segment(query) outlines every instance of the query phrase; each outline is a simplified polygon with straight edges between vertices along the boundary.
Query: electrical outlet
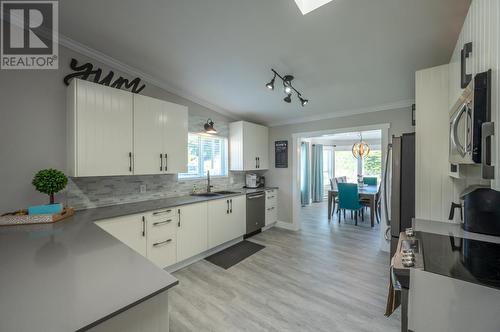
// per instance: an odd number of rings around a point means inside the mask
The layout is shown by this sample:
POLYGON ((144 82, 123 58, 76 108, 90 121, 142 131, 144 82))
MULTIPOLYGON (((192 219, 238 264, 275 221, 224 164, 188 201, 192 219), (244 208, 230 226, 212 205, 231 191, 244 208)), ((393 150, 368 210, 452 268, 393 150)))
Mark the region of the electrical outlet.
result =
POLYGON ((143 185, 140 185, 140 192, 141 194, 146 193, 147 189, 147 188, 145 184, 141 184, 143 185))

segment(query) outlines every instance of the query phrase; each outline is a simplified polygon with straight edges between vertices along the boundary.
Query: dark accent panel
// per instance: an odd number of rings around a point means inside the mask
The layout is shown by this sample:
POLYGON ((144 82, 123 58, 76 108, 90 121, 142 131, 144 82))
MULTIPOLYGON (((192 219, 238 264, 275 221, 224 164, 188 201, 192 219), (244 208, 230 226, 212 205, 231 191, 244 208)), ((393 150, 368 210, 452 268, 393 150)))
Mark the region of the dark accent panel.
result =
POLYGON ((282 140, 280 141, 275 141, 275 167, 278 168, 288 168, 288 141, 286 140, 282 140))
POLYGON ((400 211, 400 226, 401 232, 412 226, 412 220, 415 216, 415 174, 416 170, 415 146, 415 133, 403 134, 402 138, 401 155, 401 194, 400 202, 401 206, 400 211))

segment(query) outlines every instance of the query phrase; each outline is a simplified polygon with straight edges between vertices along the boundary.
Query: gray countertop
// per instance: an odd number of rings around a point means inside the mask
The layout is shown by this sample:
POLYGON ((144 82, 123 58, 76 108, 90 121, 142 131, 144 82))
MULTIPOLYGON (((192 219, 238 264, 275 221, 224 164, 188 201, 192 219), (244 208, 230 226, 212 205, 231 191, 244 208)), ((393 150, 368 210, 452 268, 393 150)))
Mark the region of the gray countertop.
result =
POLYGON ((74 216, 54 224, 42 225, 28 225, 0 227, 0 331, 40 331, 55 332, 85 330, 147 299, 176 285, 178 281, 172 276, 149 261, 95 225, 94 221, 109 218, 234 196, 272 188, 261 188, 257 189, 243 189, 237 194, 215 197, 186 196, 105 207, 77 212, 74 216))

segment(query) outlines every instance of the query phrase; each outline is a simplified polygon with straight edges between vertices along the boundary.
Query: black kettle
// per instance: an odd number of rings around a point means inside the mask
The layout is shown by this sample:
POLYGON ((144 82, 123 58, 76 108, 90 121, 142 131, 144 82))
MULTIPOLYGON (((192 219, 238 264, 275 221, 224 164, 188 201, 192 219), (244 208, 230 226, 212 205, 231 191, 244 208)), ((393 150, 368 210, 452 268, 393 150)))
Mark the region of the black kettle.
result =
MULTIPOLYGON (((462 228, 467 231, 478 233, 500 236, 500 192, 484 186, 471 186, 464 190, 460 196, 460 198, 463 202, 462 228)), ((462 204, 452 203, 450 213, 449 219, 453 220, 455 209, 462 208, 462 204)))

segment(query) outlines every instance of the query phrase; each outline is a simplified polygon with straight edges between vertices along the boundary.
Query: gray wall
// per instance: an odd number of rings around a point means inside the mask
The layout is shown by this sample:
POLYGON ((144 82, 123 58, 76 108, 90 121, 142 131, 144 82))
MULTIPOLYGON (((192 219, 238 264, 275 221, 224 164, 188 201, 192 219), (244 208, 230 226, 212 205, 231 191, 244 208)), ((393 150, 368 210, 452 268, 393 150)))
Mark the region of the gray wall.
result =
POLYGON ((399 135, 406 132, 413 132, 414 128, 411 124, 411 109, 396 109, 355 115, 346 117, 342 117, 304 123, 279 126, 270 128, 269 136, 270 140, 270 153, 271 163, 269 171, 266 172, 266 182, 270 185, 279 187, 278 220, 283 222, 292 223, 292 208, 293 204, 292 197, 292 134, 324 130, 337 129, 378 124, 386 123, 390 123, 389 135, 399 135), (285 169, 274 167, 274 142, 278 140, 288 140, 289 144, 288 163, 289 167, 285 169))
MULTIPOLYGON (((63 82, 63 77, 71 72, 69 68, 70 59, 74 57, 80 62, 89 61, 107 71, 111 68, 65 48, 60 47, 60 57, 59 70, 0 70, 0 182, 2 186, 0 193, 0 213, 26 207, 33 204, 43 204, 47 202, 45 195, 37 193, 31 183, 33 176, 38 170, 50 167, 65 170, 66 166, 65 149, 66 143, 66 87, 63 82)), ((197 115, 212 118, 215 122, 220 121, 227 122, 233 120, 193 102, 146 83, 146 88, 140 93, 153 97, 188 106, 190 115, 197 115)), ((132 77, 114 70, 116 74, 128 78, 132 77)), ((59 200, 64 199, 59 194, 59 200)))

